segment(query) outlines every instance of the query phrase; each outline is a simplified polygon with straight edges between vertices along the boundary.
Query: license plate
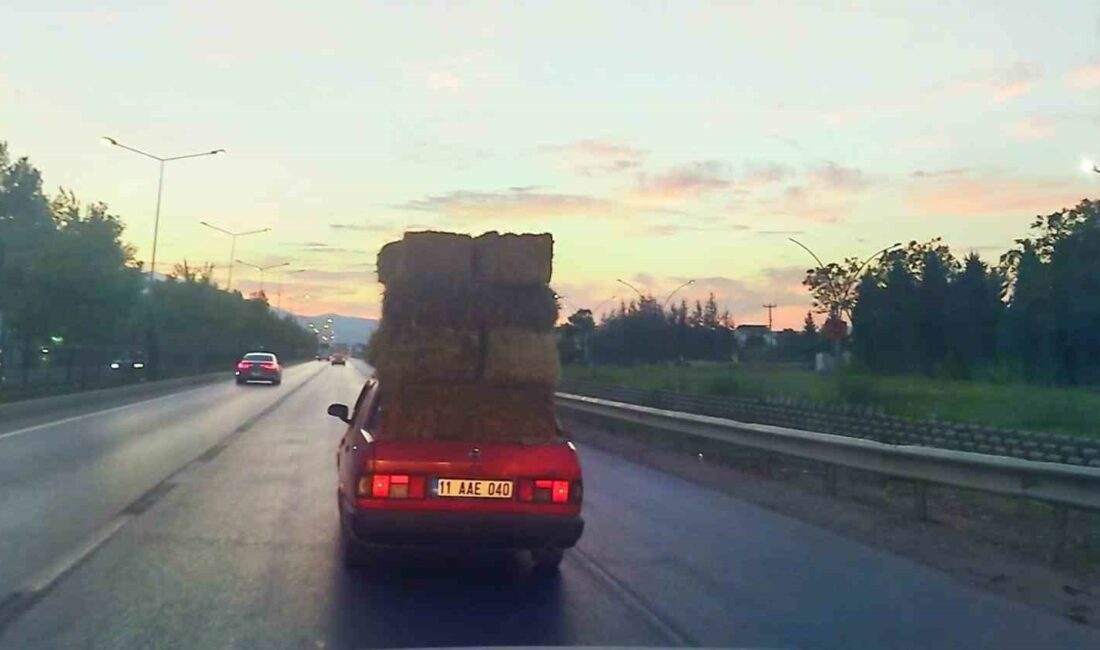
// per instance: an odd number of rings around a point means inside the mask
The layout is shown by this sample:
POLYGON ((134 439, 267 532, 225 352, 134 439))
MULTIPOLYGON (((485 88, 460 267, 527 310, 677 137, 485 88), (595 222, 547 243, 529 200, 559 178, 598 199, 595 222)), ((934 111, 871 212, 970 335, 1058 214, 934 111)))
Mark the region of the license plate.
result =
POLYGON ((440 478, 436 480, 435 491, 436 496, 441 497, 495 498, 510 499, 513 494, 513 481, 481 480, 450 478, 440 478))

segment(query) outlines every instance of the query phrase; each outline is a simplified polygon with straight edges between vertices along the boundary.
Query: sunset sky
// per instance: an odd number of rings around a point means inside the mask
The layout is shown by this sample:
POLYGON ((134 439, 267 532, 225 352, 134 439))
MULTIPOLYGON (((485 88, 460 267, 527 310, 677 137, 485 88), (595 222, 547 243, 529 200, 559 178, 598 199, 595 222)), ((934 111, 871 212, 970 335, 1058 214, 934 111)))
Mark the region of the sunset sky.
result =
MULTIPOLYGON (((158 271, 178 261, 213 262, 224 283, 230 241, 198 224, 203 219, 236 231, 270 226, 273 232, 240 240, 237 257, 259 264, 290 262, 282 304, 299 312, 378 316, 380 291, 371 268, 378 247, 408 229, 550 231, 556 238, 554 285, 572 307, 594 307, 612 296, 630 297, 618 277, 662 297, 689 277, 698 283, 680 294, 692 300, 712 290, 740 324, 765 322, 763 302, 777 302, 776 325, 799 327, 810 301, 799 281, 811 258, 786 239, 794 235, 827 259, 868 255, 894 242, 942 236, 960 253, 976 251, 992 261, 1024 233, 1031 218, 1100 194, 1100 175, 1080 172, 1081 159, 1100 156, 1100 6, 1095 1, 1053 2, 581 2, 151 2, 7 0, 0 5, 0 138, 43 170, 48 188, 71 187, 84 201, 103 200, 123 219, 141 260, 150 250, 157 163, 98 142, 102 134, 165 157, 224 147, 227 155, 169 163, 164 190, 158 271)), ((248 291, 258 279, 255 272, 238 266, 234 285, 248 291)))

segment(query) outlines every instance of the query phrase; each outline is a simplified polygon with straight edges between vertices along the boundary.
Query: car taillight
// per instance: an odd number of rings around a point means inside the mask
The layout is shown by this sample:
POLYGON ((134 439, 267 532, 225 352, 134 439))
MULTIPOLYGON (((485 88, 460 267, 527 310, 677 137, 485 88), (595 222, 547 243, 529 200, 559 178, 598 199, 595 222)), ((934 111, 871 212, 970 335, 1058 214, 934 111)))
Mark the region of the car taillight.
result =
POLYGON ((261 364, 262 368, 269 370, 274 370, 278 368, 278 367, 276 363, 265 363, 261 364))
POLYGON ((520 501, 543 503, 577 503, 581 501, 583 491, 581 481, 570 481, 554 479, 522 479, 517 482, 517 496, 520 501))
POLYGON ((425 495, 425 478, 420 476, 385 474, 367 474, 360 477, 357 491, 359 497, 364 497, 398 499, 422 499, 425 495))
POLYGON ((251 364, 247 362, 242 361, 237 364, 237 369, 242 370, 249 369, 251 366, 251 364))

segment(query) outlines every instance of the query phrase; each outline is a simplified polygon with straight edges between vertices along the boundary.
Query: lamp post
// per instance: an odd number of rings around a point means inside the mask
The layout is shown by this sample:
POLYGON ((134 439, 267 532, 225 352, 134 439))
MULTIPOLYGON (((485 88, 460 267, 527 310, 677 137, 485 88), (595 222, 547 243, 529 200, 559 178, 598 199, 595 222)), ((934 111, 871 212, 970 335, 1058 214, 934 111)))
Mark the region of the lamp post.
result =
MULTIPOLYGON (((871 261, 888 252, 903 245, 899 242, 891 245, 877 252, 863 260, 855 273, 844 286, 838 286, 833 283, 833 278, 829 279, 830 285, 831 303, 829 307, 829 319, 840 319, 842 310, 848 313, 849 320, 851 318, 850 311, 847 306, 850 302, 851 292, 862 272, 871 261)), ((790 241, 805 250, 818 264, 820 269, 827 267, 812 249, 794 238, 789 238, 790 241)), ((834 341, 834 357, 839 368, 842 336, 838 336, 834 341)))
POLYGON ((694 278, 685 282, 672 291, 668 295, 665 299, 662 304, 662 309, 667 306, 672 297, 678 292, 682 289, 686 287, 695 283, 694 278))
POLYGON ((227 235, 231 237, 231 248, 228 267, 229 269, 228 274, 226 292, 231 291, 233 274, 236 241, 238 237, 264 233, 271 231, 271 228, 264 228, 255 230, 238 232, 232 232, 205 221, 200 221, 200 224, 216 231, 227 235))
POLYGON ((264 280, 266 271, 277 268, 289 265, 289 262, 285 262, 271 265, 263 266, 258 265, 243 261, 237 258, 236 262, 255 269, 260 272, 261 280, 260 292, 263 293, 265 286, 264 280))
MULTIPOLYGON (((281 300, 282 296, 283 282, 280 281, 277 296, 277 310, 281 311, 281 300)), ((298 269, 286 272, 286 275, 299 274, 307 271, 310 269, 298 269)))
POLYGON ((191 154, 169 157, 161 157, 121 143, 113 138, 105 136, 100 139, 104 144, 124 149, 151 159, 158 161, 159 165, 158 187, 154 223, 154 230, 149 272, 150 282, 154 278, 159 231, 160 210, 165 167, 166 163, 179 160, 209 156, 225 153, 225 149, 219 149, 191 154))
POLYGON ((157 196, 155 209, 153 238, 148 278, 149 282, 149 289, 148 315, 146 335, 146 341, 149 376, 154 379, 159 377, 159 355, 157 347, 155 318, 152 304, 157 250, 158 245, 160 212, 165 168, 166 163, 185 159, 209 156, 225 153, 225 149, 217 149, 198 153, 168 157, 161 157, 121 143, 115 139, 104 135, 100 140, 106 145, 121 148, 158 162, 159 166, 157 196))
POLYGON ((635 292, 639 297, 643 302, 646 298, 644 294, 633 285, 621 279, 617 278, 615 281, 629 288, 635 292))

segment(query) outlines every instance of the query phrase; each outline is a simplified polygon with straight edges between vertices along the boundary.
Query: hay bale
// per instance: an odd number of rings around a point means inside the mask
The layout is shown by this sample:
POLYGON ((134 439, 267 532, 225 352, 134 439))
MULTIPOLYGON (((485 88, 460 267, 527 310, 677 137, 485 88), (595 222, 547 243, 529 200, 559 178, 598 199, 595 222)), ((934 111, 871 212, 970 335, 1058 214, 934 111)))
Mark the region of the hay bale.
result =
POLYGON ((403 249, 401 241, 395 241, 385 244, 379 251, 376 260, 376 270, 379 282, 385 285, 396 279, 398 274, 401 263, 403 249))
POLYGON ((476 304, 470 288, 466 284, 439 279, 415 281, 403 277, 387 284, 383 298, 382 319, 384 323, 399 327, 444 326, 459 329, 475 329, 479 323, 476 304))
POLYGON ((503 328, 487 331, 485 343, 485 359, 482 377, 486 382, 501 384, 538 384, 551 387, 556 384, 560 369, 555 333, 551 332, 542 332, 513 328, 503 328))
POLYGON ((559 305, 554 291, 545 285, 520 287, 479 285, 474 291, 473 299, 477 322, 480 327, 490 330, 504 328, 517 328, 541 331, 551 331, 557 322, 559 313, 559 305))
POLYGON ((501 387, 481 383, 461 384, 404 384, 395 386, 383 383, 380 425, 373 433, 380 438, 485 441, 527 443, 549 442, 558 439, 554 410, 552 389, 543 387, 501 387))
POLYGON ((494 231, 483 234, 474 240, 474 273, 478 281, 494 285, 517 286, 545 285, 550 282, 552 271, 553 247, 553 239, 551 234, 517 234, 507 233, 502 235, 494 231))
POLYGON ((473 252, 473 239, 467 235, 432 231, 404 233, 396 276, 408 282, 439 280, 447 280, 461 284, 468 284, 472 276, 473 252))
POLYGON ((388 383, 447 381, 454 382, 468 382, 476 379, 480 360, 480 341, 476 332, 442 327, 396 327, 383 321, 382 326, 374 333, 368 347, 367 361, 374 367, 379 378, 388 383))

